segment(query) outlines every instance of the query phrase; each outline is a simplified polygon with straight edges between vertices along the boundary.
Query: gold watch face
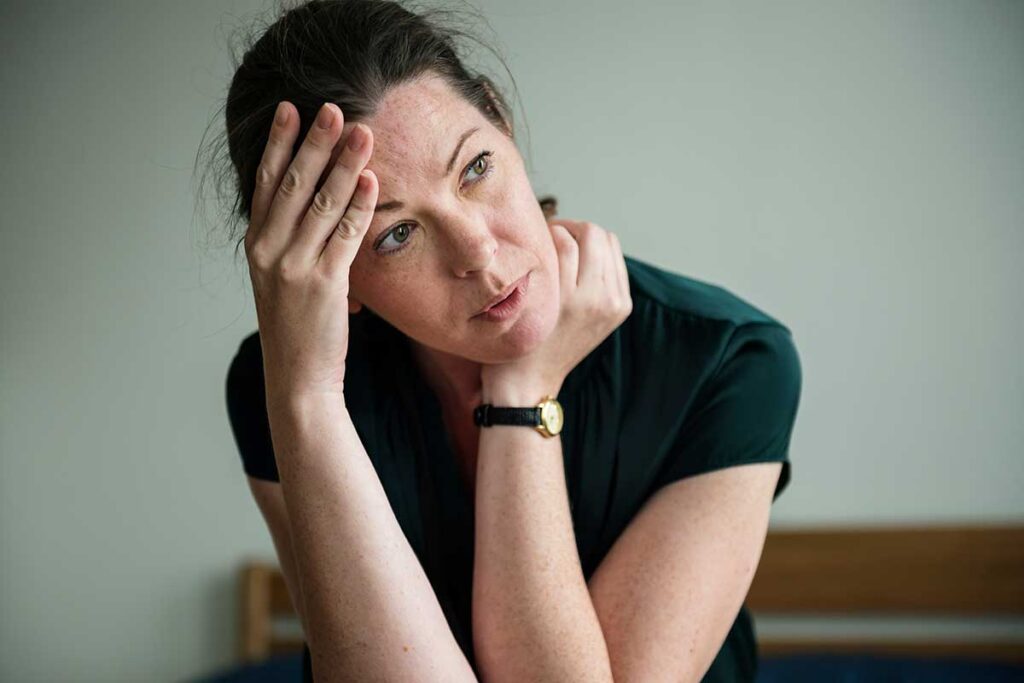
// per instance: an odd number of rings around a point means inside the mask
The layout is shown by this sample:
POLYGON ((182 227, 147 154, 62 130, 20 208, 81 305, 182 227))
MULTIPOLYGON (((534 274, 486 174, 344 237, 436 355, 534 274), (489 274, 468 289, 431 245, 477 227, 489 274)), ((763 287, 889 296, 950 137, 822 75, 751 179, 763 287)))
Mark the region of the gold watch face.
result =
POLYGON ((552 435, 557 435, 561 430, 563 426, 563 412, 562 407, 556 399, 552 398, 547 398, 540 404, 541 412, 541 420, 547 432, 552 435))

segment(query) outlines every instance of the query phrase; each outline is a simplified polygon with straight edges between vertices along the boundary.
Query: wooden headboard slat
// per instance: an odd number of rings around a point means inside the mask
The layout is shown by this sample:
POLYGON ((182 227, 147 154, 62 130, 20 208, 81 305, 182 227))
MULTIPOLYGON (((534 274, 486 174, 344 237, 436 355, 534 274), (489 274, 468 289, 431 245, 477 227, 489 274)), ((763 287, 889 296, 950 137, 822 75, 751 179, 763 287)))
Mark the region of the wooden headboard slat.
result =
MULTIPOLYGON (((291 651, 297 648, 292 639, 278 637, 273 631, 273 621, 275 617, 297 617, 298 613, 293 605, 282 573, 278 565, 265 561, 251 560, 243 562, 239 576, 240 592, 240 635, 238 647, 240 658, 244 661, 258 660, 282 650, 279 641, 284 641, 284 651, 291 651)), ((301 649, 303 640, 299 639, 297 649, 301 649)))
POLYGON ((929 659, 966 659, 1012 663, 1024 662, 1024 646, 1019 642, 986 642, 940 640, 933 642, 923 642, 915 640, 843 639, 817 640, 793 638, 779 639, 759 639, 758 648, 761 656, 784 656, 814 654, 856 654, 877 656, 919 657, 929 659))
POLYGON ((904 614, 993 615, 1024 614, 1024 526, 988 526, 859 528, 770 532, 746 603, 754 612, 779 613, 899 613, 904 614))

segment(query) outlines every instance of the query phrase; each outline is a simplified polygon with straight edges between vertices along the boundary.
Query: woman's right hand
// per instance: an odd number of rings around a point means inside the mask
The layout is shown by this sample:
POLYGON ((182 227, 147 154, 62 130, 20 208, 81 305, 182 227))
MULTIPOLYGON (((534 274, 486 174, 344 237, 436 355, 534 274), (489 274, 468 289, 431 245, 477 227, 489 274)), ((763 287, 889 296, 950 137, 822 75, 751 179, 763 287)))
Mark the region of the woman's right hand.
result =
POLYGON ((348 304, 350 267, 371 222, 379 188, 375 174, 364 167, 372 153, 373 132, 362 123, 350 128, 344 147, 320 190, 313 194, 341 134, 344 123, 343 114, 335 104, 325 104, 293 160, 291 154, 301 121, 293 104, 283 100, 276 111, 288 114, 283 124, 275 117, 257 174, 250 221, 244 240, 255 300, 268 391, 291 398, 314 395, 334 395, 343 402, 345 363, 348 347, 348 304), (353 140, 363 142, 357 151, 348 146, 353 140), (326 117, 327 128, 319 127, 326 117))

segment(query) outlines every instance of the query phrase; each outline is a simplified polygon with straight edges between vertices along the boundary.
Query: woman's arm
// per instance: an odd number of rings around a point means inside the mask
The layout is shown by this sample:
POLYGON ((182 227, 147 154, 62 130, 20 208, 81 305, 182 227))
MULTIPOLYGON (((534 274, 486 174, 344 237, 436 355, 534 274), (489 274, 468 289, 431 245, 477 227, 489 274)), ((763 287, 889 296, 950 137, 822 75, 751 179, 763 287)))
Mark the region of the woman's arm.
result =
MULTIPOLYGON (((473 608, 474 647, 482 677, 485 681, 612 681, 612 671, 604 636, 588 590, 577 551, 565 480, 561 436, 547 438, 529 427, 497 425, 481 428, 477 466, 473 608)), ((504 406, 531 406, 550 386, 533 391, 497 390, 485 395, 484 402, 504 406)))
POLYGON ((281 484, 287 509, 315 679, 319 682, 365 680, 476 681, 475 675, 455 639, 423 569, 396 520, 378 476, 358 436, 346 407, 335 399, 277 394, 268 386, 268 413, 281 484))
POLYGON ((373 148, 373 132, 363 124, 353 126, 323 185, 313 193, 337 145, 345 117, 336 105, 324 103, 297 153, 293 153, 300 120, 293 104, 281 101, 257 173, 250 222, 244 241, 257 310, 271 439, 288 516, 314 676, 321 681, 381 680, 472 681, 476 677, 452 634, 430 584, 396 520, 382 486, 344 404, 344 375, 348 346, 349 272, 372 218, 380 187, 374 173, 365 167, 373 148))
MULTIPOLYGON (((607 643, 582 570, 575 539, 565 478, 561 436, 548 437, 523 426, 482 427, 478 446, 473 603, 474 647, 481 672, 487 680, 574 681, 612 681, 612 670, 607 643)), ((559 309, 556 325, 539 347, 512 362, 481 366, 482 401, 499 406, 533 406, 545 394, 556 396, 569 372, 629 316, 633 308, 627 270, 617 237, 593 223, 554 218, 549 223, 559 259, 559 309)))

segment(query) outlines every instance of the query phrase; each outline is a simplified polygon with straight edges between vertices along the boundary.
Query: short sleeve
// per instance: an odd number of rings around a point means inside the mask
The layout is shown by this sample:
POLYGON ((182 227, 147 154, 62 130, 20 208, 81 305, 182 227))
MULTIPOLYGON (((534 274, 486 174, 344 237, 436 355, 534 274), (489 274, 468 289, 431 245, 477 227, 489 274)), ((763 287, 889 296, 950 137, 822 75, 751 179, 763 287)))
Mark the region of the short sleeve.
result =
POLYGON ((659 474, 658 487, 681 478, 732 466, 760 462, 781 461, 782 468, 773 496, 773 502, 790 481, 789 445, 797 413, 801 389, 802 373, 798 353, 789 330, 780 324, 759 322, 740 325, 734 328, 726 344, 717 369, 699 392, 692 409, 682 422, 679 432, 671 442, 671 451, 659 474))
POLYGON ((230 364, 226 380, 226 398, 229 420, 245 473, 253 477, 273 481, 280 481, 273 449, 266 407, 265 390, 261 350, 258 343, 258 338, 254 335, 243 341, 230 364))

